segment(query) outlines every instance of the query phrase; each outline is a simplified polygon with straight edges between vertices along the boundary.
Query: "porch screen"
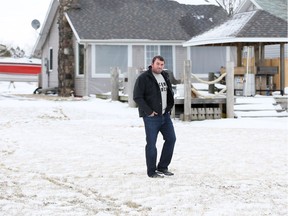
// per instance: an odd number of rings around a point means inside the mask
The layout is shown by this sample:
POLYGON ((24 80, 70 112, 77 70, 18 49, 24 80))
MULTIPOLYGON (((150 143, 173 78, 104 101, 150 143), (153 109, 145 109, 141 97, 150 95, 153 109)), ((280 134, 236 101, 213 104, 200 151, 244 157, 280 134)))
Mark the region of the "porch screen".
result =
POLYGON ((110 75, 111 69, 111 67, 119 67, 121 71, 121 73, 123 73, 127 72, 128 68, 128 46, 124 45, 96 45, 96 50, 95 48, 96 53, 95 62, 96 62, 95 66, 96 70, 96 74, 103 74, 110 75))
POLYGON ((206 47, 202 46, 204 47, 192 47, 190 48, 191 52, 192 68, 192 73, 197 74, 207 74, 210 72, 219 72, 221 67, 226 65, 226 47, 206 47))

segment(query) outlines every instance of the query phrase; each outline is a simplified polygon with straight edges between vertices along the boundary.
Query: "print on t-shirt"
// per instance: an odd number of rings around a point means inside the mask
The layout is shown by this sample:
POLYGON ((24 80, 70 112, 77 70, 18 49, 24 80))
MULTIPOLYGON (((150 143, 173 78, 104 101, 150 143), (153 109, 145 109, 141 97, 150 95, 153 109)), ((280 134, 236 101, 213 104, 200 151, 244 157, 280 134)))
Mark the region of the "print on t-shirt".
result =
POLYGON ((159 86, 161 92, 167 91, 167 86, 166 82, 160 82, 159 83, 158 82, 159 86))

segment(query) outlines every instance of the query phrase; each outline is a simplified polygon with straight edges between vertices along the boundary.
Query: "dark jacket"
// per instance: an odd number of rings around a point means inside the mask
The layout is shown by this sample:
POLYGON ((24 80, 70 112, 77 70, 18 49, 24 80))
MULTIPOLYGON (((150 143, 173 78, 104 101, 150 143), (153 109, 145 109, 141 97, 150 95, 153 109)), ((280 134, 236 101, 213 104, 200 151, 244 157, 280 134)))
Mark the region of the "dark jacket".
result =
MULTIPOLYGON (((151 66, 150 66, 148 70, 139 75, 137 79, 134 87, 133 98, 137 105, 138 105, 139 115, 141 117, 148 115, 151 115, 153 111, 157 112, 159 114, 157 115, 162 115, 162 104, 161 93, 158 82, 152 73, 151 66)), ((165 113, 171 112, 172 107, 173 109, 174 103, 174 96, 170 80, 169 79, 168 74, 164 71, 161 72, 161 73, 165 80, 168 88, 167 91, 167 107, 165 113)))

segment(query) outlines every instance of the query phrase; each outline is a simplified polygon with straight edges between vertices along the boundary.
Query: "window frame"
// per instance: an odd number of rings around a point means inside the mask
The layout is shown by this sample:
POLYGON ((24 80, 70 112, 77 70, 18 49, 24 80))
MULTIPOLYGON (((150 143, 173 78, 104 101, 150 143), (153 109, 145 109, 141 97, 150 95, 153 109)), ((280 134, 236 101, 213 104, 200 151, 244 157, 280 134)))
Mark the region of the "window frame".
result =
MULTIPOLYGON (((145 57, 144 64, 145 62, 145 66, 147 69, 149 65, 151 65, 152 58, 156 55, 161 55, 162 57, 161 51, 161 47, 166 47, 164 46, 171 47, 172 67, 170 70, 174 71, 175 69, 175 55, 174 57, 175 50, 175 46, 173 45, 168 45, 162 44, 160 45, 148 44, 146 45, 145 46, 145 57), (157 52, 154 52, 154 54, 153 54, 149 56, 148 55, 148 51, 149 53, 153 53, 151 52, 150 52, 149 47, 153 47, 151 46, 157 47, 157 52)), ((165 56, 163 56, 165 60, 165 56)), ((167 69, 166 67, 165 69, 167 69)))
POLYGON ((48 65, 49 67, 48 66, 49 72, 52 72, 53 70, 53 47, 50 47, 49 50, 49 61, 48 65))
POLYGON ((79 77, 83 77, 85 74, 85 65, 84 67, 85 63, 85 48, 84 44, 76 43, 76 56, 75 54, 76 60, 76 76, 79 77), (81 48, 82 46, 83 50, 83 58, 82 56, 83 60, 82 59, 83 63, 82 70, 84 72, 80 73, 80 59, 81 61, 80 57, 81 53, 80 54, 81 48))

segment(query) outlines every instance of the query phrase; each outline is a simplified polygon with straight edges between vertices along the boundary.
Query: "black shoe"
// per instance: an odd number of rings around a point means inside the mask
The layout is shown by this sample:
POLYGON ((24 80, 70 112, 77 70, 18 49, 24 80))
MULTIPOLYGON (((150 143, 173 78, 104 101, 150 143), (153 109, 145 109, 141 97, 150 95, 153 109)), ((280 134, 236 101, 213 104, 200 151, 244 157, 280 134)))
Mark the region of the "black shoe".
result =
POLYGON ((151 178, 163 178, 165 177, 157 173, 152 173, 154 174, 148 176, 151 178))
POLYGON ((171 176, 175 174, 169 171, 167 170, 169 169, 162 169, 164 170, 161 169, 156 170, 161 174, 163 174, 167 176, 171 176))

